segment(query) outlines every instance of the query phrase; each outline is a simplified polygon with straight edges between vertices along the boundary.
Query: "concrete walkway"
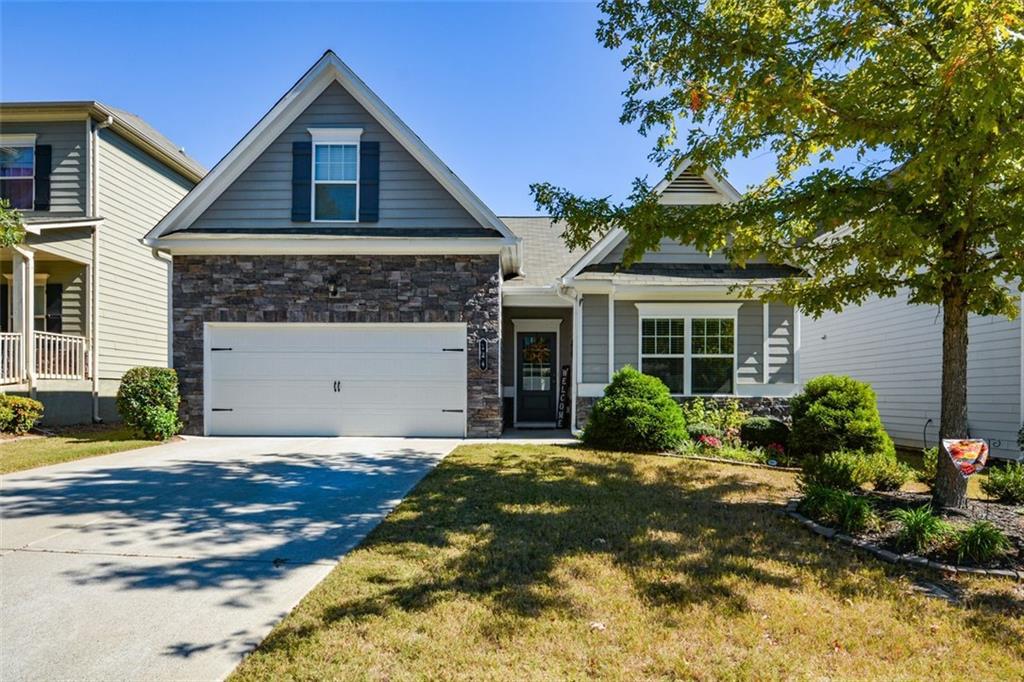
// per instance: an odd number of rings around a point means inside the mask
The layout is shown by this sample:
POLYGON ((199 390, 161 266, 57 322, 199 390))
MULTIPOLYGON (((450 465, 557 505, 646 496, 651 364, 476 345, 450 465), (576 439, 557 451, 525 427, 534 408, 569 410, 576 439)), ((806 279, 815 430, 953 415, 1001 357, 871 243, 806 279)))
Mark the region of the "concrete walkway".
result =
POLYGON ((393 508, 425 474, 461 441, 449 440, 306 438, 300 439, 193 438, 182 442, 0 476, 0 680, 210 680, 223 678, 313 586, 393 508))

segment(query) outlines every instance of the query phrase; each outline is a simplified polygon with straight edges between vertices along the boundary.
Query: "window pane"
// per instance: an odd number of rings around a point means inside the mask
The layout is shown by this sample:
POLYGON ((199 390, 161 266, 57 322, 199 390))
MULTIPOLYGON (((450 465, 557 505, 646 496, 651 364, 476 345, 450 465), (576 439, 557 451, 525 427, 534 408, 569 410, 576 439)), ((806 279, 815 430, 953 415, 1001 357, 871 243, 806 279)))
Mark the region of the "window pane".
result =
POLYGON ((678 354, 680 355, 685 353, 685 338, 682 336, 673 336, 670 340, 670 352, 673 354, 678 354))
POLYGON ((315 150, 315 179, 319 181, 355 181, 357 172, 357 149, 355 145, 316 145, 315 150))
POLYGON ((356 184, 316 184, 315 219, 320 220, 356 220, 356 184))
POLYGON ((670 353, 670 348, 669 339, 666 337, 662 337, 658 336, 660 337, 656 337, 656 346, 655 353, 662 355, 666 355, 670 353))
POLYGON ((655 320, 651 319, 644 319, 642 322, 642 334, 645 336, 653 336, 655 333, 655 320))
POLYGON ((694 394, 731 394, 733 390, 733 358, 692 358, 692 369, 693 373, 691 389, 694 394))
POLYGON ((678 336, 682 337, 685 336, 685 320, 681 319, 672 319, 671 322, 671 332, 673 336, 678 336))
POLYGON ((656 332, 658 336, 668 336, 670 329, 670 321, 666 319, 657 319, 656 322, 656 332))
POLYGON ((661 379, 673 394, 682 394, 685 390, 684 376, 685 358, 643 358, 643 373, 661 379))
POLYGON ((33 177, 33 167, 34 147, 16 147, 6 146, 0 148, 0 176, 5 177, 33 177))
POLYGON ((7 199, 10 201, 13 208, 31 210, 33 207, 33 183, 32 179, 24 179, 20 180, 0 180, 0 197, 7 199))
POLYGON ((655 340, 653 336, 645 336, 642 340, 642 354, 655 354, 655 340))
POLYGON ((706 353, 706 349, 705 340, 703 337, 698 337, 694 336, 692 344, 692 352, 695 354, 702 354, 706 353))

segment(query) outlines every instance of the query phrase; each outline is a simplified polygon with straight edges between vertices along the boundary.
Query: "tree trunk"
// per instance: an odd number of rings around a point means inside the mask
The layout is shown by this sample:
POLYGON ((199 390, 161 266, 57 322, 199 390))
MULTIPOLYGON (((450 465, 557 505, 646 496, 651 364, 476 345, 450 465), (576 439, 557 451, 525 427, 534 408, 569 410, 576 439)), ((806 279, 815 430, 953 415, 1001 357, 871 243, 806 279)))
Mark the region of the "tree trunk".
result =
MULTIPOLYGON (((968 315, 967 301, 959 279, 952 279, 943 286, 943 328, 940 438, 964 438, 968 436, 967 383, 968 315)), ((933 504, 942 507, 965 508, 967 500, 967 481, 960 473, 948 455, 944 453, 940 441, 935 484, 933 491, 933 504)))

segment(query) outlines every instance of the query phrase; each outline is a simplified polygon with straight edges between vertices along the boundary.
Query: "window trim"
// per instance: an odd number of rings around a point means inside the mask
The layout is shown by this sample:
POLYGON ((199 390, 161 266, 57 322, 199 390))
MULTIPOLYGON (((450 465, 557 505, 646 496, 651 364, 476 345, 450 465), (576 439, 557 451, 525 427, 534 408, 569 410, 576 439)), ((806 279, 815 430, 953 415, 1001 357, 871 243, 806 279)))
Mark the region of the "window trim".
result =
POLYGON ((637 303, 638 314, 637 337, 638 370, 643 373, 643 362, 645 355, 652 358, 684 358, 684 393, 670 393, 674 397, 736 397, 738 382, 738 313, 741 303, 695 303, 687 304, 677 303, 649 304, 637 303), (680 319, 684 320, 685 340, 683 354, 643 354, 643 322, 647 319, 680 319), (709 357, 732 358, 732 393, 694 394, 692 390, 692 361, 694 357, 702 358, 709 357), (693 319, 728 319, 733 321, 733 354, 693 354, 693 319))
MULTIPOLYGON (((17 210, 26 211, 35 211, 37 157, 35 149, 37 145, 37 136, 34 132, 27 134, 6 134, 0 135, 0 146, 19 147, 31 147, 33 150, 32 161, 31 190, 30 194, 31 200, 31 204, 30 208, 21 208, 17 210)), ((6 176, 0 175, 0 180, 26 180, 25 176, 6 176)))
POLYGON ((360 199, 361 159, 361 136, 363 132, 363 128, 307 128, 312 140, 311 157, 311 174, 310 221, 315 223, 340 224, 359 223, 360 199), (316 150, 318 146, 330 146, 339 145, 356 146, 356 180, 316 180, 316 150), (354 219, 318 219, 316 211, 316 190, 318 185, 353 185, 355 189, 355 214, 354 219))

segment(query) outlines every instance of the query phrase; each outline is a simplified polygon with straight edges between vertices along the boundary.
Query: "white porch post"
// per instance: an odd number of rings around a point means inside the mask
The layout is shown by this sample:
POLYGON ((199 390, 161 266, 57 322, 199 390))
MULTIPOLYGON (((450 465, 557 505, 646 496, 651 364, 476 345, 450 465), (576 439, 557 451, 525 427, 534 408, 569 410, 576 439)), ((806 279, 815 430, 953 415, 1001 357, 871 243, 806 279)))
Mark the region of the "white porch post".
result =
POLYGON ((34 333, 34 288, 35 272, 34 251, 30 248, 17 245, 14 249, 13 266, 13 330, 22 334, 23 350, 23 365, 30 392, 36 388, 36 371, 34 333))

